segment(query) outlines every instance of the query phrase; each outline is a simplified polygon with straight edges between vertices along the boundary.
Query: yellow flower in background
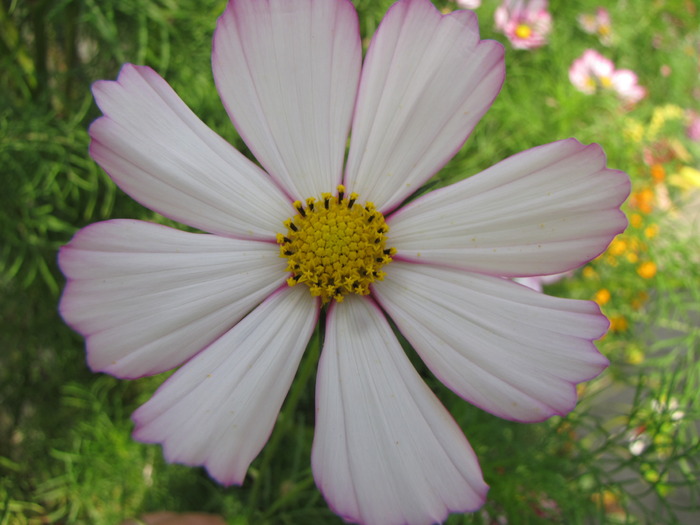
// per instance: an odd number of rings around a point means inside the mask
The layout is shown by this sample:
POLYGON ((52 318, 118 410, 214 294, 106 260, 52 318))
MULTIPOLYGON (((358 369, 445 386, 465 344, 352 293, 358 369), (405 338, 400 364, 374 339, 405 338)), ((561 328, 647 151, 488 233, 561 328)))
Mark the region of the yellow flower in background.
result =
POLYGON ((657 271, 657 267, 655 263, 651 261, 647 261, 640 264, 637 268, 637 272, 639 276, 645 279, 651 279, 656 275, 657 271))
POLYGON ((684 118, 684 110, 680 106, 673 104, 668 104, 656 108, 653 116, 652 121, 657 118, 663 121, 668 120, 675 120, 684 118))
POLYGON ((627 330, 629 325, 627 319, 621 315, 618 315, 609 317, 610 323, 610 332, 622 332, 627 330))
POLYGON ((599 290, 595 293, 593 300, 599 305, 602 306, 609 302, 611 298, 611 294, 609 290, 604 288, 599 290))
POLYGON ((619 256, 623 254, 628 248, 628 242, 624 239, 618 236, 612 242, 608 248, 607 252, 611 255, 615 256, 619 256))
POLYGON ((642 225, 643 219, 641 215, 637 213, 634 213, 629 216, 630 225, 634 228, 638 228, 642 225))
POLYGON ((652 239, 658 235, 659 228, 658 224, 652 224, 650 225, 644 229, 644 234, 648 239, 652 239))
POLYGON ((650 140, 656 138, 659 133, 666 122, 670 120, 677 120, 685 118, 683 109, 676 105, 670 104, 655 108, 647 132, 647 136, 650 140))
POLYGON ((688 166, 684 166, 675 173, 669 176, 669 184, 673 185, 685 191, 689 191, 695 188, 700 188, 700 172, 698 169, 688 166))
POLYGON ((666 105, 655 108, 651 118, 646 126, 640 120, 632 118, 627 118, 623 128, 623 136, 628 142, 639 143, 645 141, 654 141, 660 136, 664 126, 668 121, 681 120, 685 119, 685 112, 681 107, 671 104, 666 105))
POLYGON ((638 346, 634 345, 626 349, 625 354, 625 359, 629 364, 636 365, 640 364, 644 362, 645 356, 644 351, 638 346))
POLYGON ((617 258, 613 256, 608 254, 604 259, 608 266, 613 267, 614 267, 618 266, 618 262, 617 258))
POLYGON ((645 132, 643 124, 639 121, 635 119, 627 118, 623 130, 623 135, 627 141, 635 143, 640 143, 644 138, 645 132))
POLYGON ((647 245, 636 238, 633 238, 629 240, 629 251, 635 253, 637 253, 641 251, 646 251, 647 249, 647 245))
POLYGON ((593 279, 598 277, 598 275, 594 268, 590 266, 587 266, 583 268, 582 273, 583 277, 587 279, 593 279))

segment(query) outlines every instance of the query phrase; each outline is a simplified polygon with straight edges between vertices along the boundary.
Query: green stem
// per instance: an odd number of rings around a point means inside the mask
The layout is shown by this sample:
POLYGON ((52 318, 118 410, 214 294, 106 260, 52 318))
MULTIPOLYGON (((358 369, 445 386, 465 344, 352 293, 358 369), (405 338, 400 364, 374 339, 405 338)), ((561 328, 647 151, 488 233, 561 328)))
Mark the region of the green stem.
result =
POLYGON ((298 372, 282 409, 274 430, 263 452, 258 469, 259 474, 252 486, 248 500, 250 509, 257 509, 258 502, 264 479, 264 472, 268 471, 270 465, 276 454, 277 449, 282 440, 287 434, 294 420, 293 415, 302 396, 305 392, 310 378, 315 372, 320 352, 322 335, 321 330, 322 322, 319 321, 308 344, 298 372))
POLYGON ((31 21, 34 39, 34 60, 37 84, 34 94, 35 100, 39 101, 47 94, 48 88, 48 73, 47 58, 48 54, 47 50, 48 46, 47 39, 44 8, 46 7, 44 1, 35 1, 30 4, 31 15, 31 21))

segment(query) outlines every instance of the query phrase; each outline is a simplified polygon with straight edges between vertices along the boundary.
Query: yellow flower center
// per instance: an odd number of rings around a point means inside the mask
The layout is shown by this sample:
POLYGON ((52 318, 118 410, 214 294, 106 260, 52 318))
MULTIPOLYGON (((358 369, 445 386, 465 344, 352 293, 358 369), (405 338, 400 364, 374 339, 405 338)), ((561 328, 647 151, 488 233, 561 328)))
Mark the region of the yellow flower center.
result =
POLYGON ((515 34, 518 38, 525 39, 529 38, 532 34, 533 32, 531 27, 525 24, 520 24, 516 27, 515 32, 515 34))
POLYGON ((334 299, 339 302, 349 293, 368 295, 370 283, 384 278, 381 267, 390 262, 397 251, 393 248, 385 248, 386 234, 389 229, 382 214, 376 210, 371 201, 362 205, 356 202, 359 197, 355 192, 346 197, 345 186, 339 185, 336 197, 329 193, 322 194, 321 199, 308 198, 305 205, 298 200, 293 204, 298 213, 285 222, 286 234, 277 234, 277 241, 280 246, 280 256, 288 259, 287 271, 292 272, 286 284, 293 286, 299 283, 305 283, 313 296, 321 297, 324 305, 334 299))

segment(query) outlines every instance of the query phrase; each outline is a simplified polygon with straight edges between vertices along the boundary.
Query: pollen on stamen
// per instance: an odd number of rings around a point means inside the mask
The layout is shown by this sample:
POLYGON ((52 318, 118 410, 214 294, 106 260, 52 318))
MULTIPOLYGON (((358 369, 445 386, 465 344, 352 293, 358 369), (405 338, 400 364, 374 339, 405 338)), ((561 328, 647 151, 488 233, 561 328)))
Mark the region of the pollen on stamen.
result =
POLYGON ((347 194, 345 186, 339 185, 335 197, 329 193, 322 194, 319 201, 312 197, 306 199, 306 206, 300 200, 293 203, 297 214, 285 221, 286 233, 277 235, 277 242, 280 246, 280 256, 288 259, 287 270, 291 274, 287 281, 289 287, 302 283, 307 285, 312 295, 320 297, 324 304, 334 300, 341 302, 346 294, 369 295, 371 283, 383 279, 385 273, 379 269, 391 261, 397 250, 385 246, 389 229, 382 214, 376 210, 372 202, 357 203, 359 195, 355 193, 347 194))

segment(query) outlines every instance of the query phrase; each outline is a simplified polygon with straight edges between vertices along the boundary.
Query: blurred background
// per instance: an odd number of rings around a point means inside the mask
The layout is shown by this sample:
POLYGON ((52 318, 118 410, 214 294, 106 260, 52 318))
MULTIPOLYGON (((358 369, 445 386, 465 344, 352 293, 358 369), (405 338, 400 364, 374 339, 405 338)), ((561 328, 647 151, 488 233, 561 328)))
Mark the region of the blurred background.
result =
MULTIPOLYGON (((700 388, 700 16, 696 0, 551 0, 546 18, 497 23, 498 0, 465 1, 479 16, 482 37, 504 42, 508 77, 501 94, 461 151, 429 185, 435 188, 472 175, 520 150, 567 137, 602 144, 610 167, 630 173, 634 190, 625 207, 631 225, 601 256, 569 276, 532 283, 551 294, 597 301, 611 321, 611 330, 598 344, 613 364, 599 379, 580 386, 581 403, 571 415, 529 425, 503 421, 461 401, 422 369, 424 377, 463 427, 480 460, 491 491, 485 508, 472 515, 450 517, 449 524, 610 523, 700 523, 700 457, 698 392, 700 388)), ((215 89, 210 68, 211 37, 225 0, 0 0, 0 449, 0 524, 114 524, 150 511, 210 512, 233 524, 338 524, 313 482, 309 462, 314 412, 313 375, 297 380, 267 446, 253 464, 243 487, 221 488, 201 469, 165 464, 160 447, 131 440, 131 412, 148 398, 165 376, 125 381, 88 371, 82 340, 62 323, 56 309, 64 281, 56 265, 56 252, 82 225, 116 217, 168 222, 125 196, 89 157, 87 127, 99 114, 89 89, 92 81, 115 78, 123 62, 149 65, 159 72, 205 122, 247 155, 248 151, 226 116, 215 89)), ((365 46, 392 0, 356 0, 365 46)), ((434 0, 444 12, 459 8, 456 2, 434 0)))

